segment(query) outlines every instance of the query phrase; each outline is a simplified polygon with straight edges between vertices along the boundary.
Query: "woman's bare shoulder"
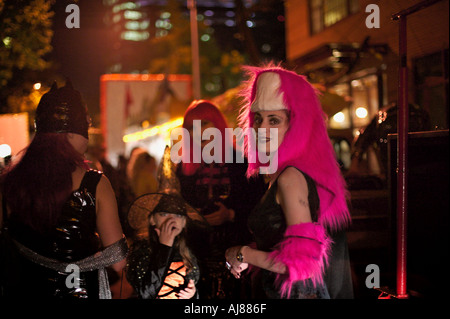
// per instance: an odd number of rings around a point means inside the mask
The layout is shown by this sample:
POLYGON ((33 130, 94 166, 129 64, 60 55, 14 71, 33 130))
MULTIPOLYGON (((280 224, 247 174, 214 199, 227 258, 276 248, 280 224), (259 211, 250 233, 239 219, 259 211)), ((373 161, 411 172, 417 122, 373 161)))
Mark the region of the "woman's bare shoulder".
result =
POLYGON ((277 180, 280 187, 283 188, 298 186, 306 185, 306 180, 302 172, 296 168, 291 166, 283 170, 283 171, 279 176, 277 180))

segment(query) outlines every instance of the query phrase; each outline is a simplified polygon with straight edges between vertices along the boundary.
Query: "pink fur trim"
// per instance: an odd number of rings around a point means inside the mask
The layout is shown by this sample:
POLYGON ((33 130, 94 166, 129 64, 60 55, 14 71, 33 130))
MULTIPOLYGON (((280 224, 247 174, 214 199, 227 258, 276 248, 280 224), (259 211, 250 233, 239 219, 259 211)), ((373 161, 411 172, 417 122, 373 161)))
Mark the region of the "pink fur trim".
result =
POLYGON ((276 263, 283 263, 286 267, 286 274, 277 274, 276 279, 276 284, 280 286, 280 291, 283 296, 290 295, 293 283, 311 278, 315 285, 323 281, 323 275, 325 268, 328 263, 328 258, 332 241, 328 237, 323 226, 316 223, 303 223, 294 225, 287 227, 283 240, 277 245, 274 251, 270 253, 269 257, 276 263))

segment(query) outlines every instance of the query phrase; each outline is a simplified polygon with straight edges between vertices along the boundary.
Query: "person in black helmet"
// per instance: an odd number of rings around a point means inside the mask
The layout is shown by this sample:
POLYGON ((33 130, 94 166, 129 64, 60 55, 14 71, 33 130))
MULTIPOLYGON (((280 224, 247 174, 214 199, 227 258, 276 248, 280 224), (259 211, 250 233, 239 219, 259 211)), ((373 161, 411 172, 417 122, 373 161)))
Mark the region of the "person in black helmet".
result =
POLYGON ((128 247, 120 224, 115 196, 109 180, 100 172, 88 168, 84 156, 88 143, 88 131, 90 120, 86 107, 79 92, 69 82, 63 87, 58 88, 55 82, 50 91, 42 96, 37 108, 35 122, 36 133, 33 139, 18 160, 13 162, 1 178, 2 212, 0 219, 5 246, 2 252, 6 256, 2 256, 1 282, 2 294, 9 297, 19 297, 24 299, 47 298, 72 298, 107 299, 112 297, 105 268, 109 266, 119 272, 126 264, 125 258, 128 247))

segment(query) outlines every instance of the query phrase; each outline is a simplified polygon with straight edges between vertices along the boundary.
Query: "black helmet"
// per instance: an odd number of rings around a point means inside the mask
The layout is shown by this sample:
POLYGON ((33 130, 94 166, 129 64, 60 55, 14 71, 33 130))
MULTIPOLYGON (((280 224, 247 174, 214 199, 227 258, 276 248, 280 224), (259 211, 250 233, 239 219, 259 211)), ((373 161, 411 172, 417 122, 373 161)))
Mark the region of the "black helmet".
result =
POLYGON ((67 81, 64 87, 58 88, 56 82, 54 83, 49 91, 43 95, 37 107, 35 119, 35 123, 36 133, 75 133, 83 136, 88 139, 88 131, 90 124, 90 119, 88 115, 87 108, 79 92, 74 90, 70 81, 67 81))

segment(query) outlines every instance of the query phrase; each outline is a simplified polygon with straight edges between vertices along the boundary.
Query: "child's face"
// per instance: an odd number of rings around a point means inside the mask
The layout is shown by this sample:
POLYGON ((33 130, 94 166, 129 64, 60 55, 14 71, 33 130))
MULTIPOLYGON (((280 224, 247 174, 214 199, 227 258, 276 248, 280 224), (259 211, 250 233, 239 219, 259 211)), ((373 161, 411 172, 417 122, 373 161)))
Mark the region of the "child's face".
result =
POLYGON ((186 217, 183 215, 169 213, 163 212, 158 212, 153 214, 152 214, 150 218, 150 223, 156 227, 156 228, 161 229, 161 226, 165 223, 169 222, 174 221, 175 235, 175 236, 181 233, 186 224, 186 217))

